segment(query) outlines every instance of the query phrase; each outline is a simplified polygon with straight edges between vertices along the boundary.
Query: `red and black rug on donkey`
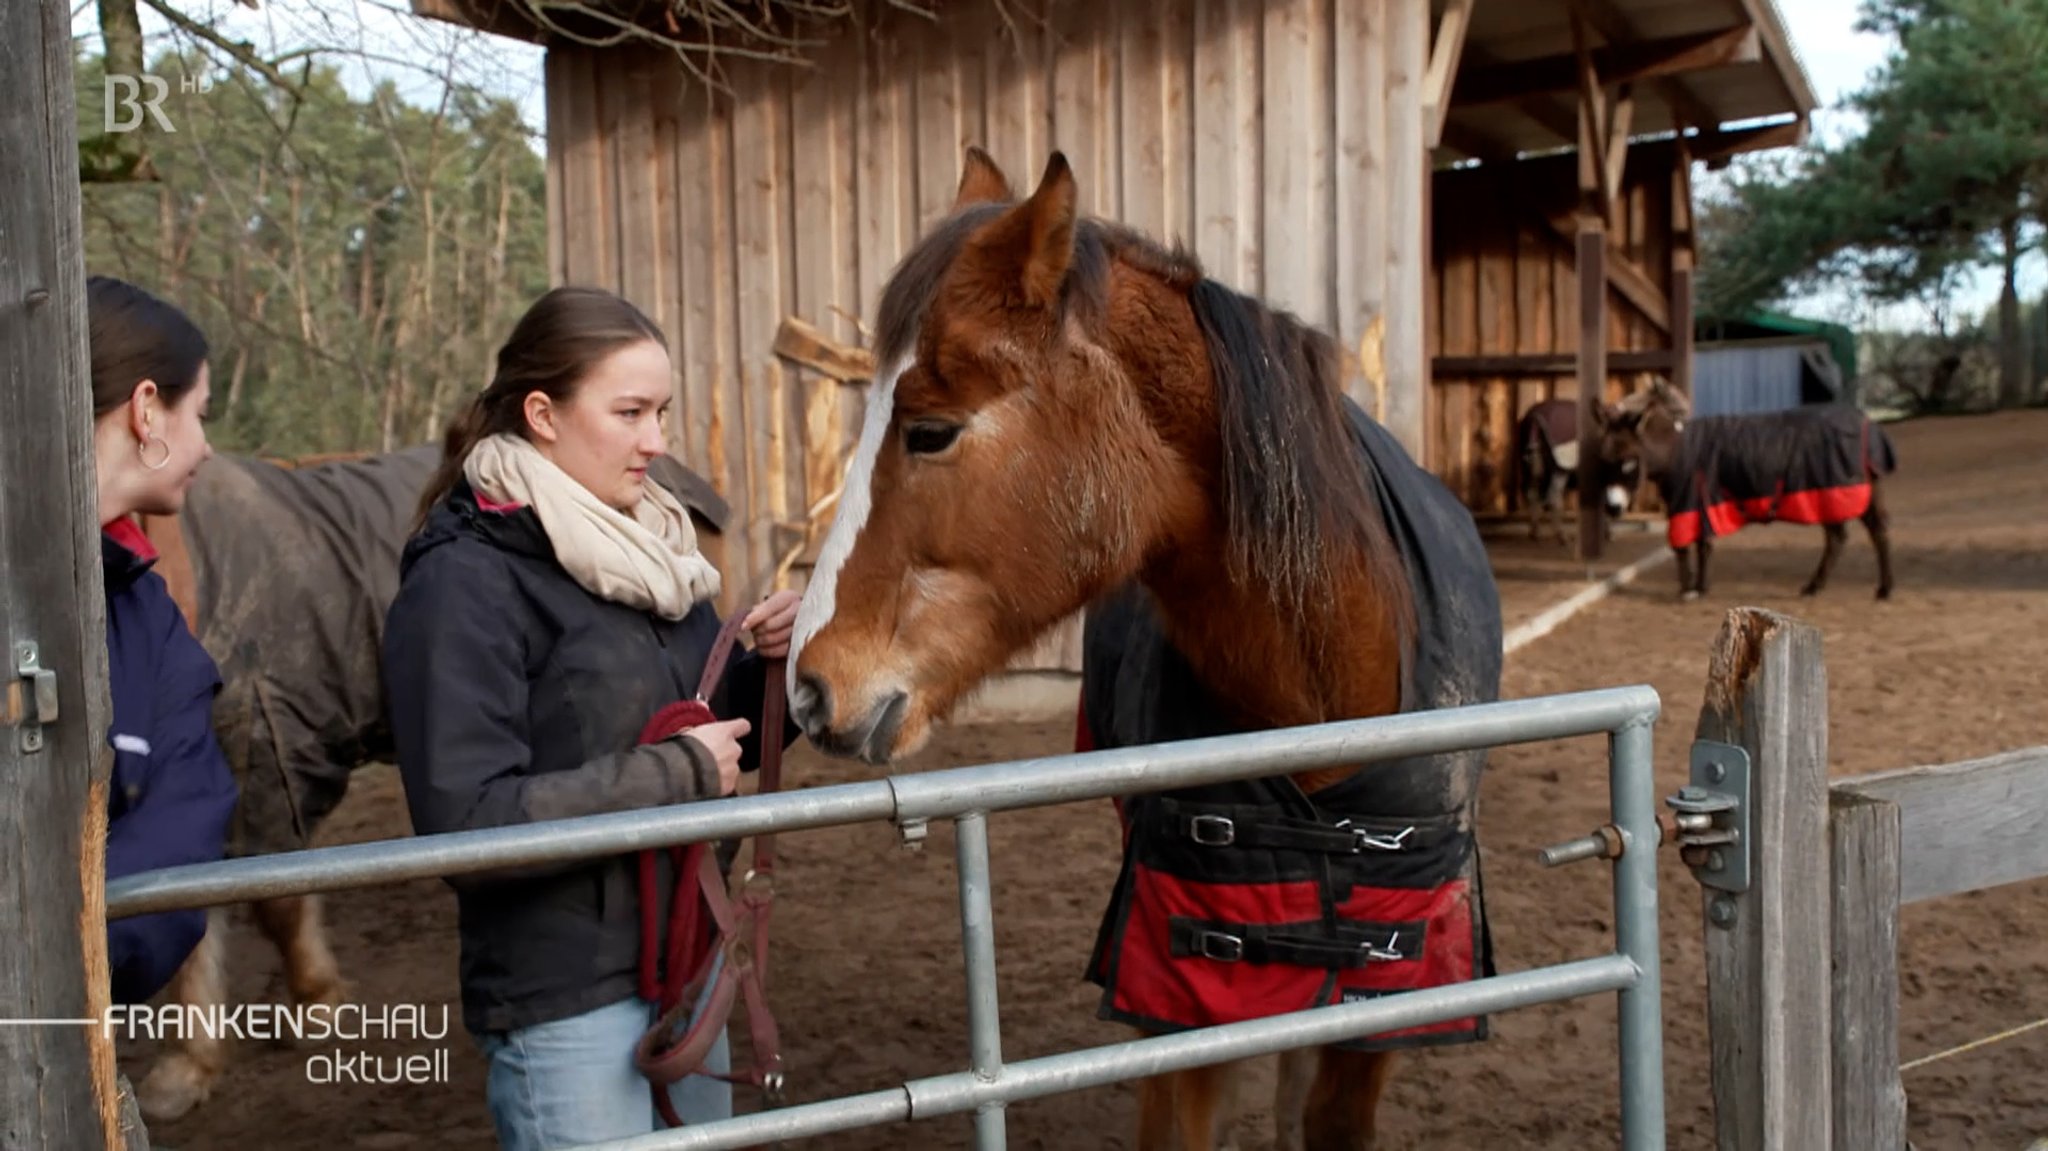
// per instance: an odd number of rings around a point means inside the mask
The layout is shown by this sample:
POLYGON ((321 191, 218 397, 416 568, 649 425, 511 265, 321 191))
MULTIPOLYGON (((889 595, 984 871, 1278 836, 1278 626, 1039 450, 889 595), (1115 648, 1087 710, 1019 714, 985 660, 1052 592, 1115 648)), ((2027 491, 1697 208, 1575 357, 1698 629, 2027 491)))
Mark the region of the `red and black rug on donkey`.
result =
POLYGON ((1752 523, 1842 524, 1861 518, 1872 503, 1872 477, 1891 474, 1897 466, 1893 446, 1883 428, 1852 404, 1824 404, 1763 413, 1702 417, 1686 421, 1662 492, 1668 511, 1668 543, 1681 550, 1704 538, 1725 537, 1752 523))
MULTIPOLYGON (((1157 1033, 1235 1022, 1398 992, 1459 984, 1494 973, 1475 833, 1477 785, 1487 752, 1476 750, 1374 763, 1308 795, 1287 775, 1129 796, 1117 804, 1124 831, 1124 858, 1086 973, 1104 991, 1097 1015, 1157 1033)), ((1386 433, 1353 412, 1354 424, 1415 595, 1415 642, 1403 668, 1403 713, 1496 700, 1502 659, 1499 602, 1470 516, 1443 486, 1405 460, 1386 433)), ((1230 734, 1229 713, 1165 636, 1150 594, 1134 582, 1088 606, 1076 750, 1138 745, 1230 734)), ((1362 1038, 1339 1046, 1368 1052, 1484 1040, 1488 1021, 1476 1016, 1362 1038)))

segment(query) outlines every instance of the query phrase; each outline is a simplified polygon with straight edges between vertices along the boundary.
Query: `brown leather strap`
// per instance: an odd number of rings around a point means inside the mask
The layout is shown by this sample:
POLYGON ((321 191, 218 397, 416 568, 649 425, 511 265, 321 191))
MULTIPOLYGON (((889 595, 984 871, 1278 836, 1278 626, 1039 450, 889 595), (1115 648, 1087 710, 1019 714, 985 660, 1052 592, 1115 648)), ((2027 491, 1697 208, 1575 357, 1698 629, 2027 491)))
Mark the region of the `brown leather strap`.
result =
MULTIPOLYGON (((755 836, 753 864, 742 880, 737 907, 729 895, 715 855, 706 844, 693 844, 677 877, 669 921, 669 932, 696 931, 696 896, 700 894, 713 919, 713 945, 683 988, 665 987, 666 1009, 635 1046, 635 1063, 651 1086, 658 1111, 668 1126, 681 1126, 665 1087, 691 1074, 705 1074, 732 1082, 748 1082, 764 1090, 771 1104, 780 1101, 783 1081, 779 1031, 767 1002, 766 983, 769 914, 773 903, 773 835, 755 836), (727 1024, 737 995, 746 998, 754 1064, 749 1073, 717 1074, 700 1069, 727 1024), (703 1010, 690 1017, 716 957, 725 958, 703 1010), (672 1046, 664 1041, 686 1017, 691 1023, 672 1046), (694 862, 697 884, 689 883, 690 862, 694 862)), ((765 659, 758 794, 779 790, 786 697, 783 659, 765 659)), ((744 614, 736 613, 724 623, 706 659, 696 698, 707 703, 726 669, 744 614)), ((666 982, 681 978, 680 970, 666 972, 666 982)))

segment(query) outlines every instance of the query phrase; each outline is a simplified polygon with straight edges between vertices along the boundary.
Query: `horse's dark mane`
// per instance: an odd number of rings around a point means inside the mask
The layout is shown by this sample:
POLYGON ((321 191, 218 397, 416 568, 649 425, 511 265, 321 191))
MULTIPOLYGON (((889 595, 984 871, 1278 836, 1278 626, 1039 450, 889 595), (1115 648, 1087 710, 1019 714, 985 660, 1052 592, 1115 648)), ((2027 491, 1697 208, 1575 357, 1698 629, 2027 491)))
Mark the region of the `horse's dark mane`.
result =
MULTIPOLYGON (((1405 637, 1412 627, 1413 599, 1404 564, 1377 506, 1374 482, 1363 465, 1342 398, 1340 353, 1334 338, 1207 277, 1198 259, 1178 245, 1168 249, 1129 227, 1086 217, 1077 223, 1073 258, 1062 291, 1062 311, 1099 334, 1107 319, 1111 263, 1121 261, 1186 293, 1212 365, 1222 446, 1222 502, 1233 576, 1266 586, 1281 612, 1298 618, 1315 603, 1328 602, 1340 565, 1361 564, 1405 637)), ((905 354, 949 267, 978 228, 1010 206, 978 203, 943 220, 906 256, 892 277, 878 308, 878 363, 889 365, 905 354)))

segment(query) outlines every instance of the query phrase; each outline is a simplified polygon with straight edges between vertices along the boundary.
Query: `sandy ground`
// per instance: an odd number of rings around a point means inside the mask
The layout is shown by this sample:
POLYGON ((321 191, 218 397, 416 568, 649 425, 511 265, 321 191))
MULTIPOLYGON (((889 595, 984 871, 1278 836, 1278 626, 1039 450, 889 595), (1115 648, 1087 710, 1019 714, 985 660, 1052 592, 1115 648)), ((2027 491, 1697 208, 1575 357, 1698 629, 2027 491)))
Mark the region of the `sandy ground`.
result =
MULTIPOLYGON (((1893 425, 1903 471, 1890 485, 1899 589, 1891 603, 1873 602, 1874 558, 1859 528, 1823 597, 1803 601, 1794 594, 1819 555, 1818 528, 1754 527, 1717 550, 1709 598, 1677 603, 1674 566, 1662 566, 1509 660, 1503 693, 1510 698, 1637 682, 1654 685, 1665 704, 1656 732, 1660 795, 1680 785, 1711 642, 1728 607, 1754 604, 1792 613, 1822 628, 1830 676, 1830 759, 1837 775, 1965 758, 2048 741, 2048 711, 2034 682, 2048 647, 2048 411, 1893 425)), ((861 826, 785 837, 772 988, 799 1101, 880 1088, 965 1066, 967 1040, 949 827, 935 827, 923 853, 905 853, 885 826, 861 826)), ((1406 1060, 1383 1108, 1383 1147, 1580 1148, 1614 1145, 1618 1094, 1613 1001, 1605 997, 1497 1016, 1491 1041, 1406 1060)), ((1124 1031, 1094 1019, 1095 994, 1079 977, 1115 865, 1116 835, 1108 804, 1002 815, 992 821, 1005 1056, 1019 1058, 1124 1038, 1124 1031)), ((478 1151, 494 1146, 484 1112, 481 1061, 459 1028, 440 1044, 367 1044, 377 1054, 448 1050, 452 1081, 430 1086, 309 1086, 305 1050, 244 1042, 212 1102, 151 1134, 174 1148, 439 1148, 478 1151)), ((1485 785, 1481 823, 1499 964, 1510 972, 1601 951, 1611 943, 1609 877, 1598 865, 1542 871, 1533 849, 1581 834, 1605 818, 1602 742, 1589 739, 1496 752, 1485 785)), ((2048 883, 2030 883, 1914 906, 1904 915, 1902 1052, 1908 1060, 2048 1013, 2048 883)), ((2048 1130, 2048 1031, 1909 1072, 1913 1136, 1921 1149, 2021 1149, 2048 1130)), ((435 881, 330 896, 334 944, 362 1003, 452 1002, 456 962, 452 896, 435 881)), ((1698 888, 1669 852, 1662 862, 1667 1094, 1673 1148, 1712 1146, 1698 888)), ((1009 1112, 1013 1148, 1129 1148, 1134 1094, 1121 1086, 1019 1105, 1009 1112)), ((1586 572, 1553 543, 1495 532, 1509 623, 1576 589, 1586 572)), ((923 768, 1057 752, 1070 745, 1070 721, 952 730, 912 766, 923 768)), ((407 833, 393 772, 369 768, 322 838, 338 843, 407 833)), ((968 1122, 950 1119, 813 1141, 836 1149, 968 1147, 968 1122)), ((282 1002, 276 960, 245 923, 235 930, 233 992, 246 1001, 282 1002)), ((1260 1095, 1271 1076, 1257 1068, 1237 1130, 1244 1151, 1268 1145, 1260 1095)), ((853 770, 803 751, 788 766, 794 780, 812 786, 854 778, 853 770)), ((1610 570, 1658 542, 1621 536, 1601 569, 1610 570)), ((140 1078, 149 1044, 126 1048, 123 1070, 140 1078)))

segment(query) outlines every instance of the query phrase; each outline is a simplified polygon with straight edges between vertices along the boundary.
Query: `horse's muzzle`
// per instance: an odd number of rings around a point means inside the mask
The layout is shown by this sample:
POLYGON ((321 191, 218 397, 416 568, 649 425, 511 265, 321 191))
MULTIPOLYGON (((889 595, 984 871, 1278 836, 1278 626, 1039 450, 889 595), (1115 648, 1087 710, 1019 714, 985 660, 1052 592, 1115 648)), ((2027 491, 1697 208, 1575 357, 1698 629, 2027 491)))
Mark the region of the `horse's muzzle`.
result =
POLYGON ((878 767, 888 763, 908 709, 909 697, 906 691, 893 690, 879 697, 857 722, 841 727, 834 724, 832 695, 829 687, 813 673, 799 673, 790 702, 790 715, 812 743, 826 754, 856 758, 878 767))

